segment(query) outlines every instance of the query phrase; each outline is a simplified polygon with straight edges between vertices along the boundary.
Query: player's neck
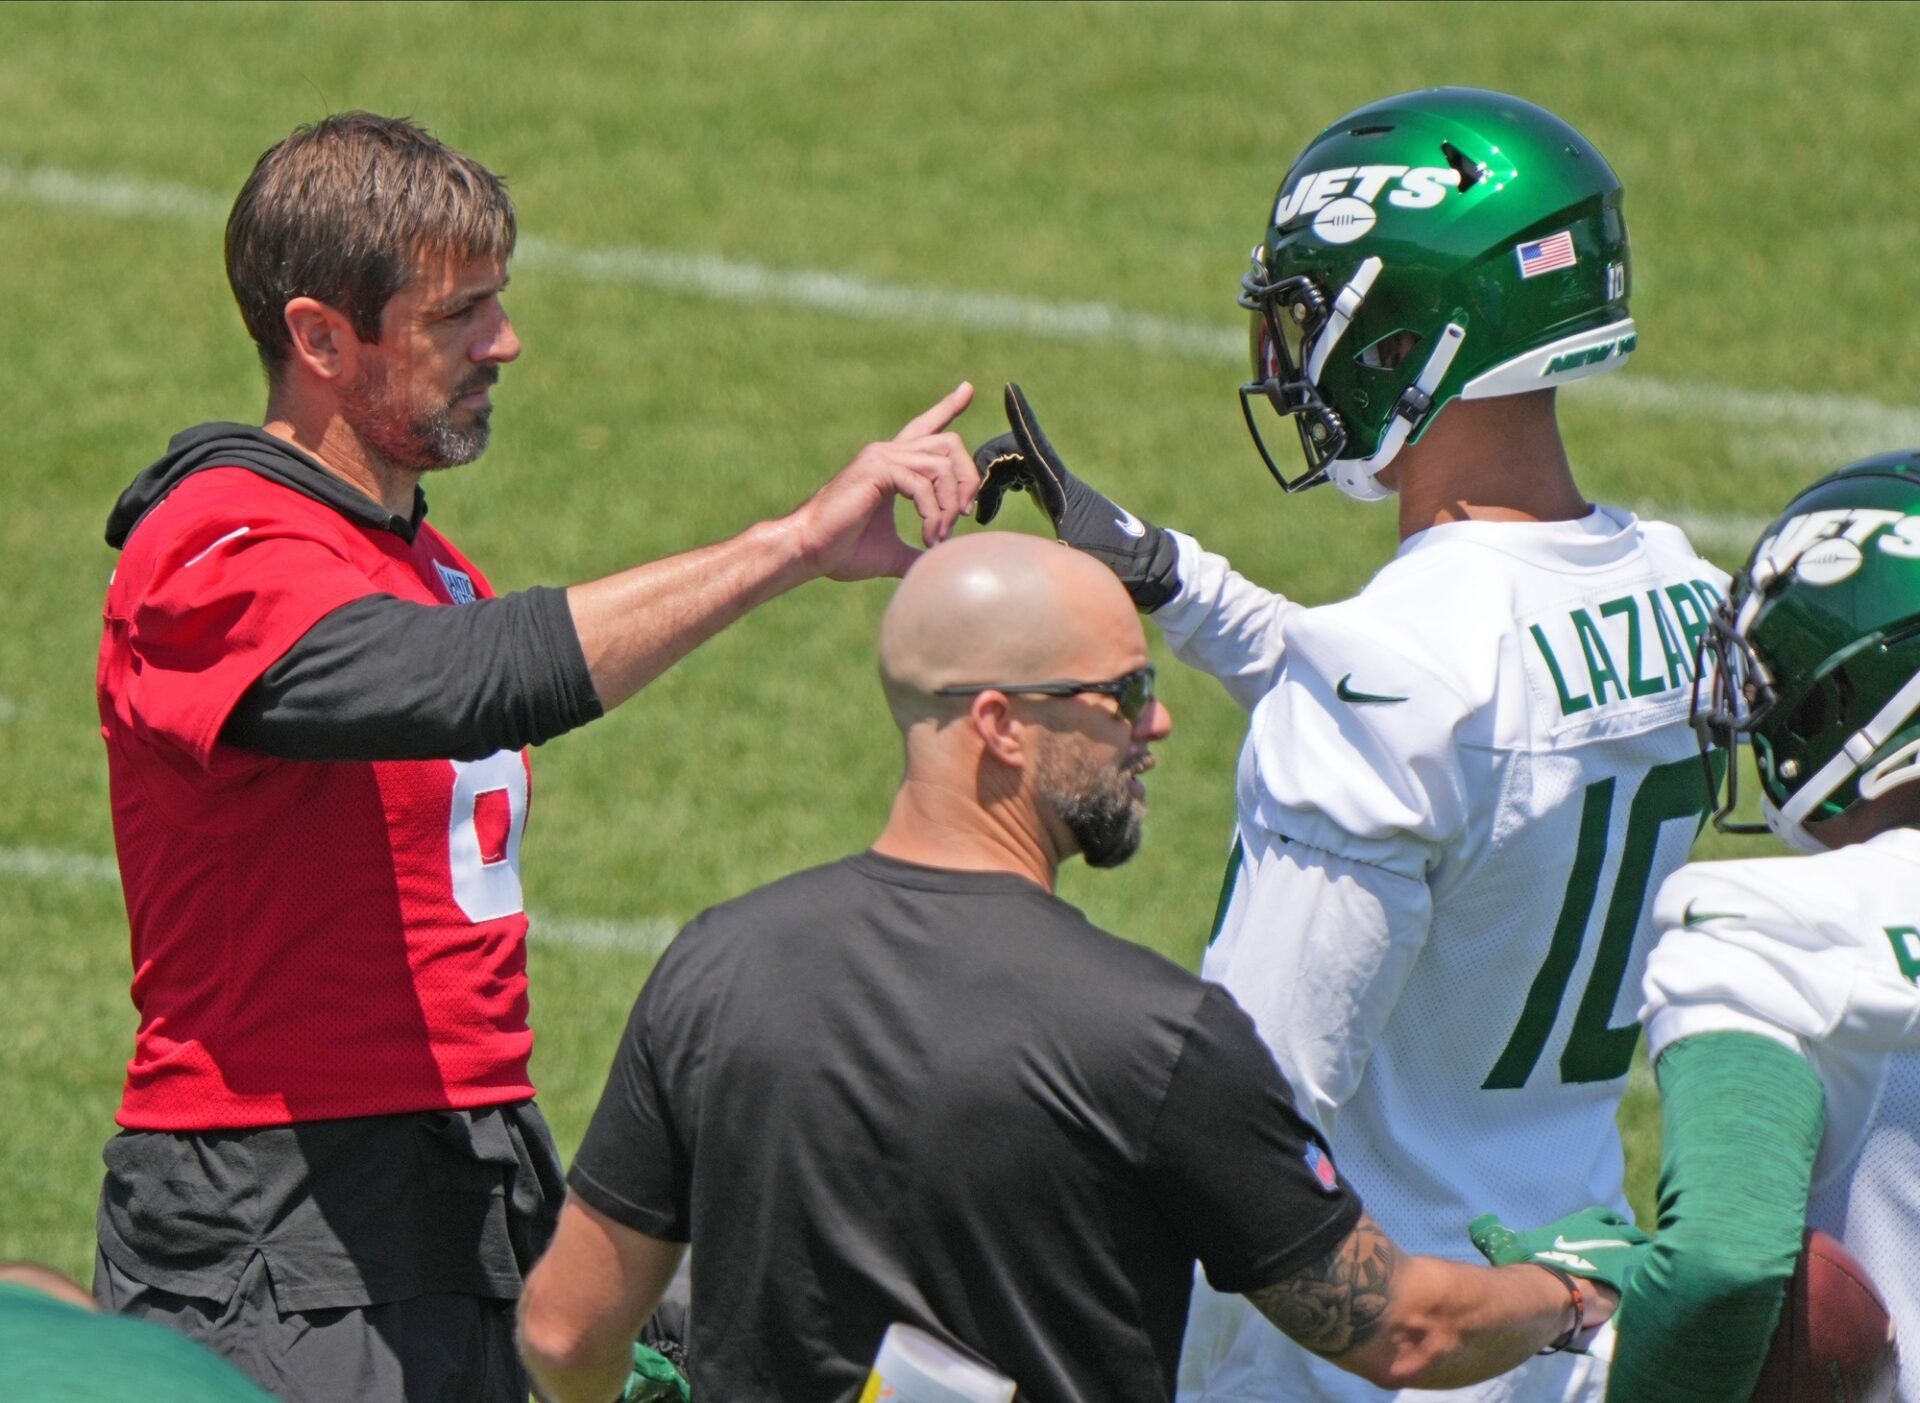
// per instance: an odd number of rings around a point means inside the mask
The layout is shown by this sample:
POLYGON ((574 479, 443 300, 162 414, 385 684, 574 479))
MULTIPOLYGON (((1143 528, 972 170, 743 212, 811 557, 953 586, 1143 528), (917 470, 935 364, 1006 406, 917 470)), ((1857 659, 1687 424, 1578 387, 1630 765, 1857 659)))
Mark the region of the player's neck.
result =
POLYGON ((923 866, 959 871, 1004 872, 1023 877, 1052 893, 1054 889, 1059 858, 1045 836, 1029 802, 1011 796, 1006 804, 980 802, 971 784, 961 788, 909 774, 896 795, 888 823, 871 846, 878 854, 923 866))
POLYGON ((421 472, 392 465, 362 441, 342 416, 329 410, 310 410, 270 395, 263 429, 299 448, 333 474, 401 518, 411 518, 421 472))
POLYGON ((1564 521, 1584 517, 1591 509, 1574 481, 1557 422, 1551 391, 1497 399, 1450 402, 1419 443, 1404 449, 1389 469, 1399 493, 1399 524, 1401 540, 1433 526, 1469 520, 1521 522, 1564 521))

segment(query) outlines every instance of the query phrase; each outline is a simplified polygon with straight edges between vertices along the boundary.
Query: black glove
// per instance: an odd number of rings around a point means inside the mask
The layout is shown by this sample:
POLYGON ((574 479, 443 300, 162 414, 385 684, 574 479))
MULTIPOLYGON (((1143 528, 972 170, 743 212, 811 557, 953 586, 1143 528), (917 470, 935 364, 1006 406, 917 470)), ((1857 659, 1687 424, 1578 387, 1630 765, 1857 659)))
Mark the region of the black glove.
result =
POLYGON ((1075 476, 1066 467, 1047 440, 1017 383, 1006 385, 1005 404, 1011 431, 989 440, 975 451, 974 459, 984 478, 974 506, 977 521, 984 526, 994 518, 1008 489, 1026 490, 1046 514, 1060 540, 1097 558, 1115 572, 1139 608, 1151 612, 1179 592, 1177 549, 1170 534, 1124 510, 1075 476))

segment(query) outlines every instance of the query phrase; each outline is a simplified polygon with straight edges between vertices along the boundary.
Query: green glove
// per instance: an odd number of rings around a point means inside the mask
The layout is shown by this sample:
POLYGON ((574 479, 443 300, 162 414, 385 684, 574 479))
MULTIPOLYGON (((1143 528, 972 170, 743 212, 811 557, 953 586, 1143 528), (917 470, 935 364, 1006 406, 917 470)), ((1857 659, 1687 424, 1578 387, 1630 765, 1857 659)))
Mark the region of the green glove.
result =
POLYGON ((666 1357, 643 1344, 636 1342, 633 1349, 633 1366, 619 1403, 690 1403, 689 1383, 666 1357))
POLYGON ((1539 1228, 1516 1233, 1492 1213, 1475 1219, 1467 1229, 1475 1247, 1495 1266, 1529 1263, 1553 1267, 1570 1275, 1596 1280, 1620 1292, 1650 1254, 1653 1240, 1624 1217, 1612 1211, 1596 1207, 1577 1212, 1539 1228))

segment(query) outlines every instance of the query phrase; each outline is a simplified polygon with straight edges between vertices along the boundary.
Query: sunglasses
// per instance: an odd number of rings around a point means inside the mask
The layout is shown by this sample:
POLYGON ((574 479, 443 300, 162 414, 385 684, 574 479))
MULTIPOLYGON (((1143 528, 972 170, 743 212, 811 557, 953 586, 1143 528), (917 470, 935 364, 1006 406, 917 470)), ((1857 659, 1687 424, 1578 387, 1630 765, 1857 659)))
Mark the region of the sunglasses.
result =
POLYGON ((991 691, 1018 694, 1065 697, 1089 692, 1114 698, 1120 715, 1130 722, 1137 722, 1154 699, 1155 671, 1152 665, 1147 665, 1111 680, 1098 682, 1063 680, 1019 684, 991 683, 954 684, 937 688, 934 695, 945 697, 964 697, 991 691))

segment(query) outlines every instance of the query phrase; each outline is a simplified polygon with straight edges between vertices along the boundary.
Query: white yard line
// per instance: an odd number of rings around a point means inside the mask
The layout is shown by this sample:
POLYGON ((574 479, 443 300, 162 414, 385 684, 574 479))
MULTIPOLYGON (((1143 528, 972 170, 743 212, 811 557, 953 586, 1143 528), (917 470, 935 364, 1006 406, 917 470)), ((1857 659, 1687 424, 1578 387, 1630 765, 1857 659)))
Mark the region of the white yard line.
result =
MULTIPOLYGON (((822 270, 788 269, 708 254, 670 252, 631 245, 580 249, 529 236, 519 243, 524 262, 584 280, 621 283, 723 301, 802 307, 850 318, 1005 332, 1046 340, 1124 346, 1151 353, 1201 357, 1237 365, 1246 355, 1244 330, 1153 316, 1102 302, 1057 302, 1014 295, 908 286, 822 270)), ((1869 452, 1920 445, 1920 409, 1853 396, 1801 390, 1758 391, 1703 381, 1671 381, 1627 371, 1574 387, 1571 394, 1631 413, 1712 420, 1732 431, 1728 443, 1741 464, 1757 461, 1799 466, 1806 476, 1869 452)), ((206 224, 225 220, 229 198, 176 184, 14 164, 0 157, 0 198, 120 218, 167 219, 206 224)), ((1742 554, 1766 523, 1762 518, 1676 511, 1643 504, 1643 512, 1680 522, 1701 548, 1742 554)))
MULTIPOLYGON (((802 306, 850 317, 895 321, 927 321, 964 328, 1013 332, 1048 339, 1102 343, 1239 361, 1247 354, 1244 329, 1169 319, 1130 311, 1105 302, 1058 302, 1006 294, 946 290, 889 283, 829 271, 782 268, 709 254, 678 253, 635 246, 575 248, 528 236, 519 245, 525 259, 587 280, 621 282, 725 300, 802 306)), ((1668 381, 1630 373, 1594 381, 1593 389, 1642 411, 1709 416, 1756 428, 1857 429, 1887 443, 1920 443, 1920 409, 1825 392, 1748 390, 1707 382, 1668 381)), ((129 218, 224 220, 230 199, 180 185, 42 167, 24 167, 0 159, 0 197, 129 218)))
POLYGON ((29 847, 0 847, 0 875, 31 879, 57 880, 88 884, 117 883, 119 879, 118 867, 113 859, 84 853, 29 847))
POLYGON ((1640 517, 1659 519, 1680 527, 1696 550, 1723 558, 1731 556, 1743 561, 1772 519, 1766 517, 1716 514, 1667 509, 1653 503, 1639 501, 1632 508, 1640 517))
POLYGON ((665 949, 680 929, 681 924, 663 917, 650 918, 634 923, 626 923, 596 920, 563 919, 536 912, 529 915, 529 937, 537 942, 546 942, 593 950, 623 950, 657 955, 665 949))
MULTIPOLYGON (((658 955, 677 933, 680 924, 666 917, 648 917, 634 923, 562 918, 536 912, 529 915, 529 935, 535 941, 592 950, 616 950, 658 955)), ((0 877, 67 882, 82 885, 119 885, 119 870, 114 859, 89 853, 24 846, 0 846, 0 877)))

